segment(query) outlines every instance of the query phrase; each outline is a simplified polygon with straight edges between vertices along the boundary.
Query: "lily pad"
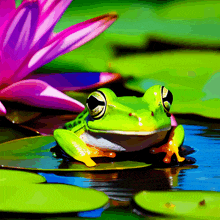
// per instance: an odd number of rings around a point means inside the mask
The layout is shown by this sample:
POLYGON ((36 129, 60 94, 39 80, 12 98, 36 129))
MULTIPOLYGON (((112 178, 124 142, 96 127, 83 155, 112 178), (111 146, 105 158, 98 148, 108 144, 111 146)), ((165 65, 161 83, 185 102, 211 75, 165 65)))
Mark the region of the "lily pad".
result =
POLYGON ((144 209, 153 212, 160 214, 164 214, 176 216, 187 217, 193 217, 201 219, 213 219, 218 218, 219 220, 220 214, 220 192, 204 191, 186 191, 166 192, 162 192, 156 191, 152 192, 148 191, 143 191, 135 195, 134 199, 137 204, 144 209))
POLYGON ((4 143, 0 145, 0 165, 3 167, 18 169, 36 170, 53 171, 87 171, 110 170, 115 170, 130 169, 146 167, 151 165, 143 162, 129 161, 123 161, 107 163, 98 163, 96 167, 88 167, 82 163, 69 161, 65 161, 62 159, 55 158, 50 150, 53 147, 57 145, 53 136, 35 136, 37 137, 32 137, 15 140, 4 143))
POLYGON ((193 46, 198 45, 219 48, 220 39, 219 41, 220 34, 218 30, 218 27, 220 23, 219 19, 220 11, 220 2, 215 0, 207 1, 200 1, 177 1, 171 2, 167 4, 156 8, 155 12, 158 17, 157 29, 153 35, 154 37, 158 37, 171 43, 175 42, 181 44, 181 45, 185 44, 193 46))
POLYGON ((101 192, 97 191, 93 189, 85 189, 80 187, 72 186, 61 184, 29 184, 24 186, 26 187, 20 186, 8 185, 0 188, 0 192, 1 196, 0 201, 0 210, 6 212, 13 212, 36 213, 58 213, 77 212, 88 211, 100 208, 106 205, 108 201, 108 196, 101 192))
POLYGON ((46 180, 43 176, 33 173, 22 171, 7 170, 1 169, 0 172, 0 185, 4 184, 9 185, 20 185, 18 184, 24 185, 34 183, 41 183, 46 182, 46 180))
POLYGON ((181 1, 171 2, 162 7, 158 7, 157 14, 166 19, 177 20, 182 20, 209 19, 217 19, 220 15, 220 2, 215 0, 203 1, 199 0, 193 1, 195 0, 191 1, 181 1))
POLYGON ((171 109, 171 113, 184 113, 182 114, 193 113, 212 118, 219 118, 220 97, 216 86, 217 82, 220 77, 218 64, 220 56, 214 52, 184 51, 180 51, 178 52, 171 52, 149 55, 144 54, 116 59, 110 62, 111 68, 121 73, 125 77, 133 77, 133 79, 128 81, 127 86, 132 89, 144 92, 152 85, 155 84, 164 85, 173 93, 174 99, 171 109))

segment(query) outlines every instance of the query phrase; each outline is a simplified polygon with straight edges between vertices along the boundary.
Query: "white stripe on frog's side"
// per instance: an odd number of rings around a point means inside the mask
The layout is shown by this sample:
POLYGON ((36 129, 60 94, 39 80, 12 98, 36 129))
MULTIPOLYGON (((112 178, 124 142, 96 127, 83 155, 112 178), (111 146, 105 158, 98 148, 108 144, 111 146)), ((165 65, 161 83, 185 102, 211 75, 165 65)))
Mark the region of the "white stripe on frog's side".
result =
POLYGON ((80 137, 85 143, 91 145, 95 147, 106 149, 112 150, 115 151, 126 151, 126 149, 121 146, 111 142, 109 140, 105 139, 104 138, 99 136, 95 137, 86 132, 84 132, 80 137))

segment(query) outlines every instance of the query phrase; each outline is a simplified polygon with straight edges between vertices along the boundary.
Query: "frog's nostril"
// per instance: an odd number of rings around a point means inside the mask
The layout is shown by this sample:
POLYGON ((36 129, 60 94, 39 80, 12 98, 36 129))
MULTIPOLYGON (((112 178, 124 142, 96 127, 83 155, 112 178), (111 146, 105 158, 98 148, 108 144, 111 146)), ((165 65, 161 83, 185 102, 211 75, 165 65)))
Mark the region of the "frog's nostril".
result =
POLYGON ((153 110, 151 113, 151 116, 154 116, 153 110))

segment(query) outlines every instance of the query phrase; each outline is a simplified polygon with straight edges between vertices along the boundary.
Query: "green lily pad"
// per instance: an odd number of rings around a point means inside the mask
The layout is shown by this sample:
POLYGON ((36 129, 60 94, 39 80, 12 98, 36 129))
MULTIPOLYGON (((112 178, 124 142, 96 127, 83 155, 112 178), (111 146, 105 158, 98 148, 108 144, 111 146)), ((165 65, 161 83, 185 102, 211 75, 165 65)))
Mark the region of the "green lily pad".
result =
POLYGON ((218 27, 220 23, 219 19, 220 11, 220 2, 211 0, 212 1, 177 1, 171 2, 167 4, 162 7, 157 7, 155 11, 158 17, 157 29, 153 35, 169 42, 178 42, 181 44, 186 44, 194 46, 196 45, 211 46, 218 47, 220 40, 220 34, 218 30, 218 27))
POLYGON ((159 214, 164 214, 176 216, 187 217, 193 217, 201 219, 211 219, 220 218, 220 192, 204 191, 187 191, 165 192, 160 192, 156 191, 154 192, 146 191, 142 191, 134 196, 134 199, 137 204, 144 209, 149 210, 147 211, 155 212, 159 214))
POLYGON ((0 172, 0 185, 4 184, 9 185, 13 184, 14 185, 23 184, 21 185, 32 183, 41 183, 46 182, 46 180, 43 176, 33 173, 22 171, 7 170, 1 169, 0 172))
POLYGON ((220 56, 214 52, 183 51, 171 52, 149 55, 144 54, 133 56, 127 56, 123 58, 116 59, 110 62, 110 65, 113 70, 119 72, 125 77, 133 77, 133 79, 128 81, 126 85, 131 89, 137 90, 143 92, 145 92, 148 88, 154 84, 164 85, 173 93, 174 99, 171 109, 172 113, 184 113, 182 114, 193 113, 212 118, 219 118, 220 96, 217 90, 218 86, 217 85, 220 77, 218 64, 220 56))
POLYGON ((76 162, 74 163, 70 163, 66 164, 67 166, 67 168, 65 168, 69 170, 80 171, 93 171, 110 170, 117 170, 132 169, 141 168, 151 166, 151 164, 147 164, 143 162, 131 161, 115 161, 117 162, 105 163, 98 163, 96 167, 88 167, 83 164, 80 164, 76 162))
POLYGON ((157 14, 164 18, 168 19, 177 20, 186 20, 205 19, 217 19, 220 15, 220 2, 218 1, 213 0, 205 1, 198 1, 200 0, 194 1, 179 1, 171 2, 162 7, 158 7, 157 14))
POLYGON ((52 146, 53 148, 56 144, 55 140, 53 136, 37 136, 33 137, 25 138, 7 142, 0 145, 0 165, 3 167, 18 169, 36 170, 53 171, 88 171, 109 170, 132 169, 146 167, 151 165, 143 162, 129 161, 123 161, 107 163, 98 163, 96 167, 88 167, 82 163, 76 162, 69 162, 54 157, 52 152, 50 150, 52 146))
POLYGON ((108 201, 108 196, 102 192, 87 188, 86 189, 79 187, 61 184, 29 184, 24 186, 26 187, 20 186, 9 185, 0 188, 0 192, 1 196, 0 201, 0 210, 6 212, 13 212, 36 213, 59 213, 74 212, 87 211, 97 209, 102 207, 106 205, 108 201))

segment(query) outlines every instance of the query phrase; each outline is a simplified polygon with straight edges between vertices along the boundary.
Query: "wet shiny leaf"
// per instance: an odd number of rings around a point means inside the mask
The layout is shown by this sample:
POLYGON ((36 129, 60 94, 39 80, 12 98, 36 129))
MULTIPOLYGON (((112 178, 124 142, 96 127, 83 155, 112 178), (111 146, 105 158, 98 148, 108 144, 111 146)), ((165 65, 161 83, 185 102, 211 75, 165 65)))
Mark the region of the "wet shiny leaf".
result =
POLYGON ((34 183, 41 183, 46 182, 46 180, 43 176, 33 173, 29 172, 21 171, 8 170, 0 169, 0 185, 24 185, 34 183))
POLYGON ((143 162, 130 161, 126 161, 107 163, 98 163, 98 166, 90 168, 81 163, 75 162, 68 162, 61 159, 55 158, 50 150, 50 149, 56 145, 55 139, 51 136, 38 136, 34 137, 25 138, 4 143, 0 145, 0 165, 6 167, 27 169, 34 170, 40 170, 63 171, 87 171, 108 170, 112 170, 129 169, 146 167, 151 165, 143 162))
POLYGON ((84 189, 79 187, 60 184, 29 184, 24 186, 26 187, 20 186, 8 185, 0 188, 0 192, 1 196, 0 201, 0 210, 7 212, 14 212, 37 213, 57 213, 76 212, 93 210, 105 206, 108 201, 108 196, 101 192, 91 189, 84 189))
POLYGON ((171 109, 171 113, 181 113, 185 114, 190 113, 198 114, 204 116, 214 118, 219 118, 219 114, 218 110, 220 106, 220 98, 216 84, 219 80, 220 74, 218 71, 218 64, 220 56, 215 52, 182 51, 177 52, 166 52, 158 54, 148 55, 145 54, 132 56, 128 56, 111 61, 111 68, 121 73, 125 77, 133 77, 133 80, 129 80, 127 86, 130 88, 143 92, 154 84, 164 85, 173 93, 174 99, 171 109))
POLYGON ((219 213, 220 211, 220 192, 202 191, 187 191, 165 192, 156 192, 142 191, 134 196, 134 199, 137 204, 143 208, 149 211, 154 212, 161 214, 165 214, 169 215, 185 217, 193 217, 201 219, 215 219, 220 217, 219 213))

